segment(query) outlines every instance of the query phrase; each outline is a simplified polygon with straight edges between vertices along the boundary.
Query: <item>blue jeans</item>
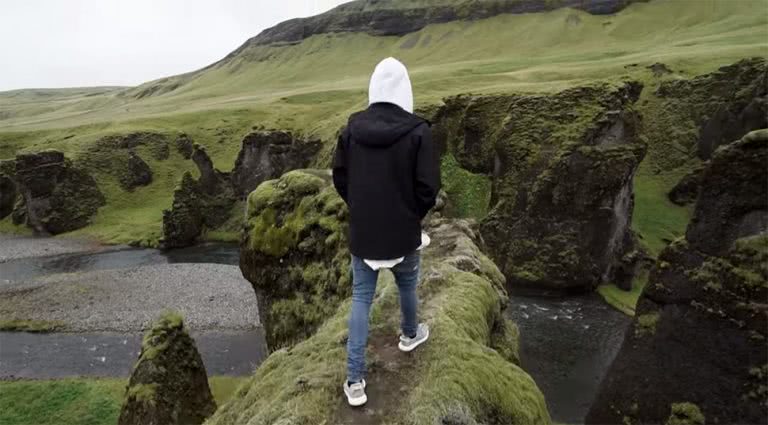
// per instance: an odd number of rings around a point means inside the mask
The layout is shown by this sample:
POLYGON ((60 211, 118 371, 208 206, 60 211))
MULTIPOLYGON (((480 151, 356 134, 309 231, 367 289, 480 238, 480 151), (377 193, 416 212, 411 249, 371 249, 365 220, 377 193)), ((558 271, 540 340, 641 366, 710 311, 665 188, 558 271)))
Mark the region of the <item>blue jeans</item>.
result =
MULTIPOLYGON (((370 268, 362 259, 352 255, 353 284, 352 305, 349 323, 349 335, 347 344, 348 366, 348 381, 357 382, 365 377, 365 352, 367 344, 369 323, 369 313, 374 296, 379 272, 370 268)), ((417 250, 391 269, 393 273, 399 290, 401 313, 401 328, 404 335, 410 336, 415 334, 417 330, 417 307, 418 301, 416 291, 419 275, 420 254, 417 250)))

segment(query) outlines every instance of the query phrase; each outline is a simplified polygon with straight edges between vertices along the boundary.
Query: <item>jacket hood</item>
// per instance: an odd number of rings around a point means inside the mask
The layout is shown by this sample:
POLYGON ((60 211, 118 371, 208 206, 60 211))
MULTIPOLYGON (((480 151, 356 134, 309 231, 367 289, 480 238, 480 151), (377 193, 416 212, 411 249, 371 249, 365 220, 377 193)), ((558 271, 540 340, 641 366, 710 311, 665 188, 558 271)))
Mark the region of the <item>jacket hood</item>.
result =
POLYGON ((349 120, 348 127, 349 135, 357 143, 368 146, 387 147, 397 142, 414 129, 428 121, 404 110, 398 106, 390 103, 374 103, 365 110, 352 115, 349 120))
POLYGON ((391 57, 389 57, 378 63, 371 77, 369 87, 369 105, 377 103, 391 103, 397 105, 409 113, 413 113, 414 107, 412 88, 408 72, 405 66, 399 61, 391 57))

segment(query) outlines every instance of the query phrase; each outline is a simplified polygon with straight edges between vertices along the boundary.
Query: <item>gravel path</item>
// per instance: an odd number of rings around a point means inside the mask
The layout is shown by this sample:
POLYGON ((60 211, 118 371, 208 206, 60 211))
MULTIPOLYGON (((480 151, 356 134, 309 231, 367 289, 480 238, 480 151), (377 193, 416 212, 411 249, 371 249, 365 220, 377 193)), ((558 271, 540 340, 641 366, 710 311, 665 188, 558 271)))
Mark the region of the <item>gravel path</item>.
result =
POLYGON ((123 269, 51 275, 28 282, 14 284, 0 289, 0 317, 7 319, 40 320, 63 322, 69 332, 94 332, 103 331, 126 332, 141 331, 165 309, 179 310, 184 316, 187 326, 194 331, 207 330, 248 330, 259 326, 256 297, 251 285, 242 276, 238 267, 218 264, 164 264, 123 269))
POLYGON ((85 240, 60 238, 24 236, 0 234, 0 263, 11 260, 23 258, 56 255, 83 252, 101 251, 107 249, 118 249, 122 247, 106 247, 94 242, 85 240))

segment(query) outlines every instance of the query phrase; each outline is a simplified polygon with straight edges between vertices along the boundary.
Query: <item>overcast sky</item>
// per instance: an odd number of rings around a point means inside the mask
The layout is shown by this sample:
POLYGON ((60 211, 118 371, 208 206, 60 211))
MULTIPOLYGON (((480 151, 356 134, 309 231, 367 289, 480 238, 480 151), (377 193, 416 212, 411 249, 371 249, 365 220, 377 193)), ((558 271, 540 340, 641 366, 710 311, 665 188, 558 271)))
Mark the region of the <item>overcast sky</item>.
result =
POLYGON ((348 0, 0 0, 0 91, 23 88, 97 86, 102 85, 136 85, 149 80, 195 70, 218 60, 262 30, 287 19, 320 13, 348 0))

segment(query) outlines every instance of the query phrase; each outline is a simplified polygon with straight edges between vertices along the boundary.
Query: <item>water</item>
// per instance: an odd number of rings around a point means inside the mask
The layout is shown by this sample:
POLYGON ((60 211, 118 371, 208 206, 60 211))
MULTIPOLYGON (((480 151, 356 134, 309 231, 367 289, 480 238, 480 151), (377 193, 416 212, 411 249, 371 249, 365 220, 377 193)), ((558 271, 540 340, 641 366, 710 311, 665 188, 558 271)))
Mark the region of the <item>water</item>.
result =
MULTIPOLYGON (((19 332, 0 332, 0 378, 19 378, 36 379, 57 378, 71 376, 129 376, 141 347, 141 332, 123 334, 107 332, 34 334, 19 332)), ((153 249, 127 248, 110 249, 106 251, 27 258, 0 263, 0 283, 29 280, 51 274, 107 270, 168 263, 212 263, 235 265, 239 264, 239 247, 235 244, 211 243, 188 248, 165 251, 153 249)), ((252 330, 192 332, 208 373, 212 375, 249 375, 266 356, 266 344, 262 328, 252 330)))
POLYGON ((523 293, 513 293, 506 314, 519 325, 521 336, 520 354, 522 366, 534 379, 544 394, 553 420, 562 423, 582 423, 595 396, 601 381, 621 346, 630 318, 609 306, 596 294, 562 297, 547 297, 542 294, 523 293))
POLYGON ((0 263, 0 275, 3 281, 22 281, 57 273, 85 272, 90 271, 107 270, 158 264, 179 263, 213 263, 231 265, 239 265, 239 248, 237 244, 217 243, 212 243, 197 246, 166 251, 162 251, 155 249, 131 248, 109 250, 105 252, 69 254, 46 257, 33 257, 0 263))

